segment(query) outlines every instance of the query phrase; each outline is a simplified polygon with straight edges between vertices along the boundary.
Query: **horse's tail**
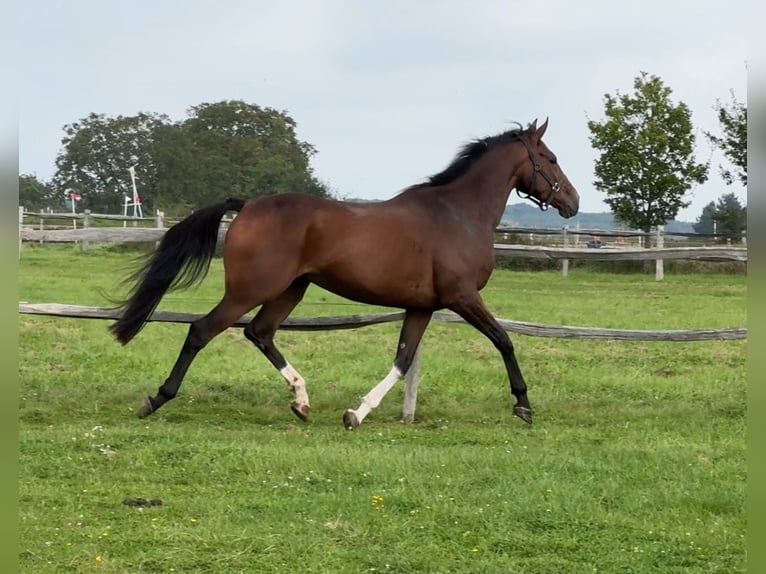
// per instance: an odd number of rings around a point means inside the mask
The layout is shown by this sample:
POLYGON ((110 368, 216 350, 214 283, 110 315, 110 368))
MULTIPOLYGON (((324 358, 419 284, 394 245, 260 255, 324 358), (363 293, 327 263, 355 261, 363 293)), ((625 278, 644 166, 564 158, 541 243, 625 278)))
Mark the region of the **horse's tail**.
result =
POLYGON ((122 316, 108 328, 121 344, 127 344, 142 328, 168 289, 182 289, 187 288, 204 278, 209 268, 210 262, 215 252, 220 222, 227 211, 240 211, 245 204, 245 200, 228 198, 225 202, 200 209, 170 228, 165 234, 156 249, 144 265, 130 276, 129 280, 136 282, 126 299, 118 307, 122 316))

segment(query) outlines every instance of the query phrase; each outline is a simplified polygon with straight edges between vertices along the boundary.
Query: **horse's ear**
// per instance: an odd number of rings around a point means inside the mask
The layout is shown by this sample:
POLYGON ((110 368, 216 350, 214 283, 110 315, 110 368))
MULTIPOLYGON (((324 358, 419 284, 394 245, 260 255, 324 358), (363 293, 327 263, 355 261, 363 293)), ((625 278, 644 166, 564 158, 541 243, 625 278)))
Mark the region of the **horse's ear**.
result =
POLYGON ((547 128, 548 124, 548 119, 547 116, 542 125, 538 129, 536 126, 536 121, 533 127, 534 131, 531 137, 531 140, 536 143, 541 140, 547 128))
POLYGON ((528 130, 533 132, 536 131, 537 127, 537 118, 535 118, 529 125, 528 130))

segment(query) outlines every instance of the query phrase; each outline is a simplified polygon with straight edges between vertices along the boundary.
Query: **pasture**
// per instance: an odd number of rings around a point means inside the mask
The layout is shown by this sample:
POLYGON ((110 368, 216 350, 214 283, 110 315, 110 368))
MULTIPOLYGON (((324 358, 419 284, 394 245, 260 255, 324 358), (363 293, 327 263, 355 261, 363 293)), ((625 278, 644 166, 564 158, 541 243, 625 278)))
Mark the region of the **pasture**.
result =
MULTIPOLYGON (((290 392, 277 372, 237 329, 224 332, 196 357, 177 398, 145 421, 134 417, 142 397, 156 391, 177 356, 188 326, 151 323, 125 348, 108 336, 107 321, 23 316, 19 317, 20 425, 19 527, 21 572, 33 573, 243 572, 391 573, 732 573, 745 571, 745 488, 746 341, 653 343, 533 338, 512 334, 536 418, 530 427, 511 414, 512 401, 500 355, 488 341, 466 325, 432 323, 424 336, 417 420, 408 426, 399 421, 404 388, 397 386, 356 432, 344 431, 340 417, 391 368, 399 324, 317 333, 282 331, 276 337, 286 357, 306 378, 312 403, 312 419, 304 424, 289 411, 290 392), (139 498, 163 502, 140 506, 139 498)), ((482 294, 497 317, 553 324, 642 329, 732 327, 746 325, 746 276, 738 275, 669 274, 659 283, 652 274, 606 274, 574 268, 566 279, 557 271, 497 271, 482 294)), ((118 295, 133 254, 119 248, 25 245, 19 272, 20 300, 106 306, 103 292, 118 295)), ((166 296, 160 309, 206 313, 221 295, 222 265, 216 258, 207 279, 197 288, 166 296)), ((316 316, 374 312, 382 309, 354 304, 312 287, 294 316, 316 316)))

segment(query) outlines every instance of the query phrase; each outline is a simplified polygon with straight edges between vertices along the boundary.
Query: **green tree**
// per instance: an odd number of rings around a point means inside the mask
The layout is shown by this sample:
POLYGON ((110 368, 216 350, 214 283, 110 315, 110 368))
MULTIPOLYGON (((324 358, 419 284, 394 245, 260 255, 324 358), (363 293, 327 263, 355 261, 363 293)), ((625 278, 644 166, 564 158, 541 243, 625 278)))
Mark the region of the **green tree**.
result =
POLYGON ((27 174, 21 174, 19 177, 19 205, 24 207, 28 211, 37 211, 48 208, 54 208, 59 207, 63 200, 63 198, 56 199, 53 188, 47 183, 40 181, 35 175, 27 174))
POLYGON ((720 164, 719 168, 723 179, 729 185, 738 180, 745 186, 747 185, 747 107, 742 103, 738 101, 732 91, 730 106, 724 106, 719 99, 714 107, 717 113, 721 131, 721 136, 715 135, 710 132, 704 133, 712 145, 722 151, 724 155, 734 167, 733 171, 720 164))
POLYGON ((703 209, 701 214, 693 225, 693 229, 697 233, 708 235, 716 235, 719 242, 730 240, 734 243, 740 242, 742 237, 742 231, 746 230, 747 224, 747 207, 742 205, 734 193, 721 195, 717 202, 709 202, 703 209))
POLYGON ((151 204, 157 172, 152 152, 155 129, 168 122, 168 117, 151 113, 140 113, 134 116, 109 117, 102 114, 91 113, 85 118, 64 127, 65 136, 62 141, 62 147, 56 159, 56 170, 53 181, 58 192, 66 194, 72 191, 81 195, 80 207, 99 212, 120 212, 124 203, 124 195, 132 196, 132 185, 129 169, 135 167, 138 191, 143 203, 151 204))
POLYGON ((286 113, 237 100, 201 104, 190 109, 187 120, 172 126, 163 126, 158 132, 155 143, 155 156, 158 167, 157 193, 164 205, 176 202, 198 206, 228 196, 236 196, 249 198, 291 191, 323 196, 329 196, 329 190, 316 178, 309 163, 316 150, 308 143, 297 139, 295 121, 286 113))
POLYGON ((692 130, 691 113, 685 102, 673 103, 670 98, 672 92, 659 77, 642 72, 634 81, 634 94, 604 95, 605 120, 601 122, 588 120, 591 144, 602 153, 595 163, 595 187, 606 194, 605 202, 609 205, 615 216, 635 228, 648 232, 652 226, 663 225, 677 216, 679 210, 691 204, 685 197, 695 183, 702 183, 707 180, 708 165, 696 163, 694 156, 695 137, 692 130))
POLYGON ((714 219, 716 226, 716 234, 722 236, 719 240, 724 241, 731 240, 732 243, 737 243, 741 241, 742 235, 742 231, 747 229, 747 208, 741 204, 735 193, 728 193, 719 198, 716 204, 714 219))
POLYGON ((100 212, 121 212, 125 195, 132 193, 129 167, 135 167, 138 191, 146 210, 158 208, 169 214, 179 214, 229 196, 250 197, 292 191, 329 196, 329 189, 315 177, 309 162, 316 151, 310 144, 297 139, 294 120, 284 112, 239 101, 224 101, 203 104, 190 108, 186 120, 171 123, 166 116, 143 112, 135 116, 108 117, 102 114, 93 114, 64 128, 66 135, 56 162, 55 187, 63 195, 74 190, 82 196, 80 207, 100 212))
POLYGON ((711 235, 715 233, 715 221, 716 207, 715 202, 711 201, 703 208, 701 215, 697 218, 696 222, 692 224, 695 233, 707 235, 711 235))

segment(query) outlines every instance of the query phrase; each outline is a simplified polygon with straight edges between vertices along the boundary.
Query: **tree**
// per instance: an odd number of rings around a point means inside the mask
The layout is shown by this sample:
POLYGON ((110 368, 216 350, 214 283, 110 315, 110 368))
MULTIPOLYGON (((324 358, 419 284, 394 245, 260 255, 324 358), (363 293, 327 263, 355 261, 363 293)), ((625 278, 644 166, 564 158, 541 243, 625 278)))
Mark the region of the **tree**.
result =
POLYGON ((734 181, 739 180, 745 187, 747 183, 747 107, 742 103, 738 101, 732 91, 730 107, 724 106, 719 99, 714 107, 717 113, 722 135, 718 136, 708 132, 704 133, 713 146, 719 148, 734 167, 734 172, 721 165, 719 167, 721 175, 727 185, 731 185, 734 181))
POLYGON ((63 202, 63 197, 58 200, 55 197, 53 189, 50 185, 39 180, 35 175, 27 174, 19 175, 19 205, 24 207, 28 211, 38 211, 47 208, 57 207, 63 202))
POLYGON ((595 163, 595 187, 606 194, 605 202, 610 206, 615 216, 635 228, 648 232, 652 226, 662 225, 675 218, 679 210, 691 203, 684 197, 695 183, 702 183, 707 180, 708 165, 695 163, 694 152, 695 137, 692 130, 691 113, 687 105, 682 102, 675 104, 670 100, 671 91, 659 77, 642 72, 634 81, 634 94, 604 95, 606 119, 602 122, 588 120, 591 144, 602 153, 595 163))
POLYGON ((747 208, 741 204, 735 193, 724 194, 717 202, 714 218, 716 225, 716 233, 722 236, 723 241, 730 240, 734 243, 741 242, 742 232, 747 226, 747 208))
POLYGON ((151 113, 140 113, 135 116, 108 117, 102 114, 92 113, 85 118, 64 127, 65 135, 62 141, 63 146, 57 157, 54 184, 58 192, 64 195, 72 191, 81 195, 80 207, 100 212, 120 212, 124 203, 124 195, 132 196, 132 185, 129 169, 134 166, 142 202, 151 204, 152 191, 157 175, 152 149, 155 130, 168 121, 167 117, 151 113))
POLYGON ((161 128, 157 135, 155 153, 158 169, 157 193, 164 203, 180 200, 199 206, 229 196, 249 198, 292 191, 322 196, 329 196, 326 186, 317 180, 310 165, 310 159, 317 152, 309 143, 298 140, 295 131, 296 123, 287 113, 239 101, 223 101, 216 103, 206 103, 191 108, 187 119, 181 123, 161 128))
POLYGON ((703 209, 701 214, 693 225, 695 233, 706 235, 713 235, 716 231, 715 217, 716 211, 716 207, 715 202, 710 201, 703 209))
POLYGON ((701 234, 717 236, 718 241, 723 242, 730 240, 735 243, 741 242, 742 232, 747 228, 747 207, 742 205, 734 193, 729 193, 720 197, 717 202, 710 202, 703 209, 701 214, 693 226, 694 231, 701 234))
POLYGON ((96 211, 121 212, 124 195, 132 193, 129 168, 135 166, 138 191, 146 210, 160 208, 167 212, 179 214, 231 196, 248 198, 288 191, 297 191, 323 196, 329 196, 328 188, 314 176, 309 160, 316 153, 312 145, 297 139, 294 120, 285 113, 240 101, 201 104, 190 109, 187 118, 179 122, 172 122, 164 115, 145 113, 129 116, 108 117, 102 114, 93 114, 64 128, 66 136, 56 161, 55 188, 63 195, 71 191, 79 192, 82 198, 80 206, 96 211))

